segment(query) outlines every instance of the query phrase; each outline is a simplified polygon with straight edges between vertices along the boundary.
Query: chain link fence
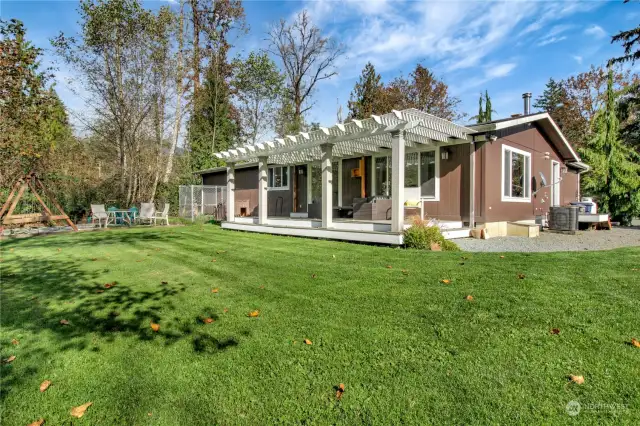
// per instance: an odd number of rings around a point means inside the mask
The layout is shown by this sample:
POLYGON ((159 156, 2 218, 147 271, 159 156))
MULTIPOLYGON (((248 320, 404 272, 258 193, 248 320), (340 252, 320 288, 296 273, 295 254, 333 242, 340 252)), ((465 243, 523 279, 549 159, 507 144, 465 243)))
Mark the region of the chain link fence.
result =
POLYGON ((221 221, 226 219, 226 200, 227 190, 226 186, 196 185, 181 185, 179 188, 179 216, 185 218, 190 218, 192 221, 199 217, 204 216, 211 217, 212 219, 221 221))

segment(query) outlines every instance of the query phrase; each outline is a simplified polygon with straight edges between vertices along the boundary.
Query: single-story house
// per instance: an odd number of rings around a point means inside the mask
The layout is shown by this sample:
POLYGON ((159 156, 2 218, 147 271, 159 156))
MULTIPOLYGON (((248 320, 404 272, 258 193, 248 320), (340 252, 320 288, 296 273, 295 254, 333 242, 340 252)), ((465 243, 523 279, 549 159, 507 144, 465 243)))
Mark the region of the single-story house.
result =
MULTIPOLYGON (((462 126, 414 109, 407 109, 269 141, 247 145, 216 154, 227 166, 200 171, 203 185, 227 186, 226 218, 222 228, 278 234, 394 244, 402 244, 402 233, 412 215, 436 219, 447 238, 468 237, 471 229, 478 226, 490 229, 493 235, 506 235, 508 223, 531 224, 548 213, 550 206, 565 205, 580 198, 579 187, 580 173, 589 169, 568 142, 557 125, 547 113, 526 114, 471 126, 462 126)), ((525 112, 531 94, 525 94, 525 112)))

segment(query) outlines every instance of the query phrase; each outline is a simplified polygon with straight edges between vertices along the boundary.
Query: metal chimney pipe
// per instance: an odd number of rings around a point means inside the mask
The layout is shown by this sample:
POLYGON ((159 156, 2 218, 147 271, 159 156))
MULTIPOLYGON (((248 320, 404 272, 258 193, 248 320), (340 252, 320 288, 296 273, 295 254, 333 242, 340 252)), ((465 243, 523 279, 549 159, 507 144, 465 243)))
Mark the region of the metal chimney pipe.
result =
POLYGON ((529 115, 530 113, 530 103, 532 95, 531 93, 524 93, 522 96, 522 97, 524 101, 524 115, 529 115))

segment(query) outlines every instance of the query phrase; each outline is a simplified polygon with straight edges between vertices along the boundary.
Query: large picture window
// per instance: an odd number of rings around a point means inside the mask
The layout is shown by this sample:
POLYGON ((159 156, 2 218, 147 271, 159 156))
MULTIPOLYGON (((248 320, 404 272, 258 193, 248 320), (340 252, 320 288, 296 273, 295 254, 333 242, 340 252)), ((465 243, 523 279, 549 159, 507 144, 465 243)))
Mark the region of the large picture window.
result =
POLYGON ((502 175, 502 201, 530 202, 531 190, 530 186, 531 178, 531 154, 508 146, 502 146, 502 162, 503 166, 502 175))
MULTIPOLYGON (((437 160, 436 151, 428 151, 424 152, 411 152, 405 153, 405 167, 404 188, 420 188, 420 197, 425 198, 436 198, 437 167, 437 160)), ((391 156, 374 157, 375 180, 375 196, 392 196, 391 189, 391 182, 392 178, 391 169, 391 156)))
POLYGON ((271 190, 287 190, 289 187, 289 166, 270 166, 268 170, 268 188, 271 190))

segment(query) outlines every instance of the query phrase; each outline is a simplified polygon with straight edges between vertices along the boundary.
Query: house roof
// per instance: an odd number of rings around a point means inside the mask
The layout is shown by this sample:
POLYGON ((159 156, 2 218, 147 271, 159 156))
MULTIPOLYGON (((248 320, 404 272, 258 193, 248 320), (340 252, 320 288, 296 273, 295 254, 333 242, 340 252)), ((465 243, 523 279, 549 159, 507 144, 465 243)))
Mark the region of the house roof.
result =
POLYGON ((512 117, 474 125, 468 127, 474 130, 473 134, 484 133, 524 124, 534 123, 540 127, 548 137, 568 165, 585 171, 589 170, 589 166, 582 162, 580 158, 553 119, 547 112, 532 114, 522 116, 512 117))
POLYGON ((468 135, 475 132, 471 129, 415 109, 407 109, 399 111, 395 110, 385 115, 373 115, 369 118, 343 123, 339 123, 331 127, 322 127, 318 130, 291 135, 262 143, 248 144, 214 154, 219 158, 228 162, 256 162, 259 157, 268 157, 269 163, 282 164, 290 164, 303 163, 321 159, 322 155, 320 145, 333 144, 333 157, 343 157, 378 152, 391 147, 391 132, 404 130, 405 147, 414 147, 421 144, 425 145, 455 143, 469 139, 468 135))

